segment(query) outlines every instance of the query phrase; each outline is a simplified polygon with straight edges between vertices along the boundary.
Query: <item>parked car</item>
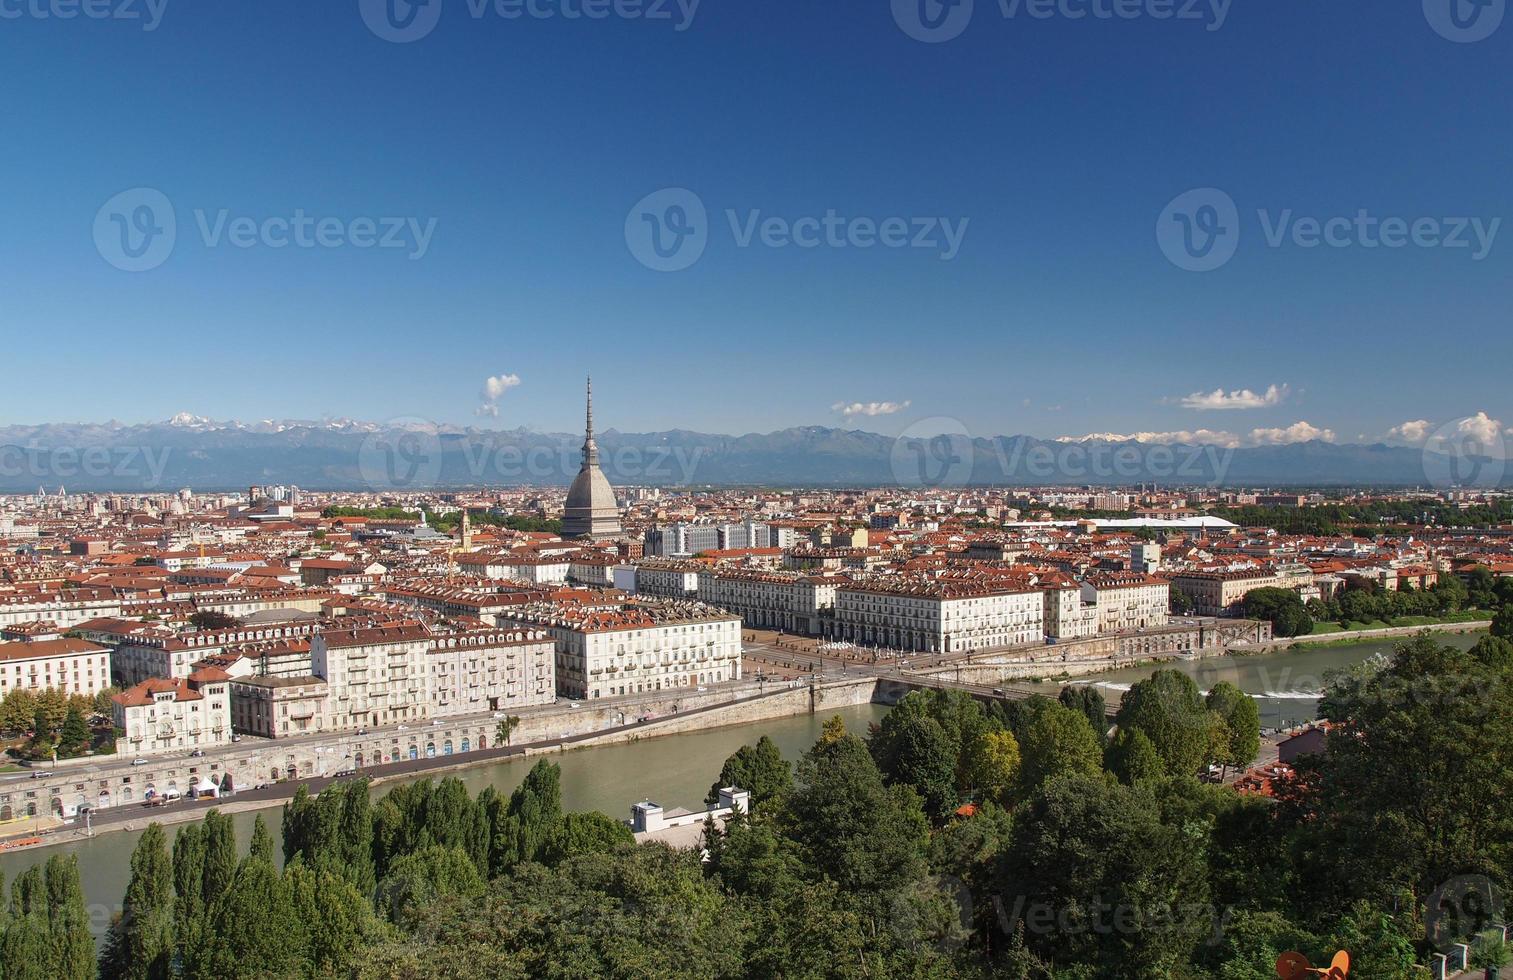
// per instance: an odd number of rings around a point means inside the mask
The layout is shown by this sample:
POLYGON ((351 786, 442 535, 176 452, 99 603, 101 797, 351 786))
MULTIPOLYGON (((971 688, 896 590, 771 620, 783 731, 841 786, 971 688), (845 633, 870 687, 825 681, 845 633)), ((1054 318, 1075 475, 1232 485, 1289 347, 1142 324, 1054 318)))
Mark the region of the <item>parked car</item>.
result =
POLYGON ((141 766, 147 764, 147 760, 143 758, 138 757, 133 760, 131 764, 133 766, 141 766))
POLYGON ((190 758, 196 758, 205 756, 205 753, 203 749, 197 748, 190 753, 190 758))
POLYGON ((232 742, 240 742, 242 739, 242 735, 238 734, 234 734, 230 737, 232 742))
POLYGON ((50 777, 53 775, 52 771, 44 770, 40 771, 33 771, 30 778, 37 779, 50 777))

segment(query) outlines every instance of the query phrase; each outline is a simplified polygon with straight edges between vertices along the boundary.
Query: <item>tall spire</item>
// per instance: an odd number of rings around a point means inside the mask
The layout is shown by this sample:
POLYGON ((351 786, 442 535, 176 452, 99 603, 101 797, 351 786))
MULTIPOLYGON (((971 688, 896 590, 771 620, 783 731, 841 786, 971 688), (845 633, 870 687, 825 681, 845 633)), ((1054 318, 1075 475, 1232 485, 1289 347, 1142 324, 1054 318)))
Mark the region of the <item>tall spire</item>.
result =
POLYGON ((586 438, 583 448, 583 464, 585 468, 598 465, 598 455, 596 443, 594 438, 592 392, 592 383, 590 375, 587 382, 586 438))

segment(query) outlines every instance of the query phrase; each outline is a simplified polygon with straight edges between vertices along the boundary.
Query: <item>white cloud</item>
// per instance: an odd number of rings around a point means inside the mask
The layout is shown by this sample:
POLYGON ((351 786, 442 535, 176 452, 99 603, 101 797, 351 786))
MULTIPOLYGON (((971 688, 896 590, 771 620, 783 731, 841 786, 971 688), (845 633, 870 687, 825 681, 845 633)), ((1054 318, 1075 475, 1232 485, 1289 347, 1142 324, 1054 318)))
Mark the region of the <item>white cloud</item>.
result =
POLYGON ((1186 408, 1196 410, 1215 410, 1254 409, 1278 405, 1291 394, 1288 384, 1272 384, 1261 394, 1245 388, 1226 392, 1222 388, 1209 392, 1195 392, 1180 399, 1180 404, 1186 408))
POLYGON ((1482 411, 1473 416, 1462 419, 1457 423, 1456 434, 1462 437, 1476 440, 1485 445, 1491 445, 1499 441, 1502 433, 1503 425, 1500 421, 1489 417, 1486 412, 1482 411))
POLYGON ((497 401, 506 391, 521 384, 521 380, 517 374, 505 374, 486 379, 481 397, 486 401, 491 402, 497 401))
POLYGON ((1316 440, 1333 442, 1337 439, 1334 431, 1326 428, 1319 428, 1305 421, 1299 421, 1285 428, 1261 428, 1253 429, 1250 434, 1250 441, 1257 445, 1283 445, 1316 440))
POLYGON ((885 401, 879 402, 857 402, 851 403, 837 402, 832 406, 832 410, 847 418, 858 416, 874 417, 895 414, 908 408, 912 402, 907 400, 900 402, 885 401))
POLYGON ((474 415, 480 417, 499 418, 499 411, 497 402, 508 390, 521 384, 521 378, 515 374, 502 374, 486 378, 479 396, 481 404, 474 409, 474 415))
POLYGON ((1127 434, 1107 433, 1093 433, 1084 435, 1058 437, 1056 441, 1065 443, 1099 441, 1110 442, 1131 442, 1157 444, 1173 444, 1180 443, 1202 445, 1214 445, 1226 448, 1236 448, 1242 443, 1240 437, 1232 432, 1202 429, 1193 431, 1137 432, 1127 434))
POLYGON ((1388 439, 1402 441, 1415 444, 1422 443, 1428 436, 1432 423, 1427 420, 1420 419, 1405 422, 1390 429, 1387 435, 1388 439))

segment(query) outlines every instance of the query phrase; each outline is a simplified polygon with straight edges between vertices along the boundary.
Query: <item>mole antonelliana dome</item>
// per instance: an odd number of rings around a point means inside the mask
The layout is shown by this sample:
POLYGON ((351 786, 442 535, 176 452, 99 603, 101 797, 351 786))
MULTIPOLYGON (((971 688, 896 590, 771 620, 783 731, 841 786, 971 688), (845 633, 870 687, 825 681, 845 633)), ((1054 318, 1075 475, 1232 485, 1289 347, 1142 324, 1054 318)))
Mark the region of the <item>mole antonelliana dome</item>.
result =
POLYGON ((594 439, 592 393, 592 384, 589 378, 587 393, 586 433, 581 468, 571 485, 567 497, 563 523, 563 536, 600 538, 617 536, 621 533, 620 514, 614 491, 599 466, 598 450, 594 439))

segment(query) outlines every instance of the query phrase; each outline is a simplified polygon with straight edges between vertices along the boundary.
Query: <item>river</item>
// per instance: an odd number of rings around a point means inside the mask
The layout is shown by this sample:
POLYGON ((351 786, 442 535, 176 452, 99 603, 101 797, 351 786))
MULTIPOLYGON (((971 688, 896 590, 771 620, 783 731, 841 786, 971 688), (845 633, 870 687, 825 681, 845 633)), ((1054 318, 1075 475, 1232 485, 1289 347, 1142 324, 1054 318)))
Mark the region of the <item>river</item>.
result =
MULTIPOLYGON (((1271 653, 1244 656, 1228 655, 1190 660, 1177 660, 1161 665, 1191 675, 1204 693, 1222 680, 1233 683, 1257 700, 1262 728, 1286 728, 1316 719, 1318 699, 1328 673, 1349 667, 1379 653, 1390 653, 1404 638, 1335 645, 1304 645, 1271 653)), ((1148 678, 1155 668, 1149 665, 1101 673, 1081 683, 1092 683, 1113 691, 1127 691, 1133 683, 1148 678)), ((1483 633, 1436 633, 1438 642, 1464 649, 1471 647, 1483 633)))
MULTIPOLYGON (((839 713, 852 733, 865 734, 868 723, 884 716, 885 707, 865 705, 820 715, 804 715, 567 752, 544 757, 560 765, 563 808, 573 811, 600 810, 618 819, 628 818, 631 804, 649 798, 670 809, 679 806, 698 810, 727 757, 744 744, 752 743, 766 733, 791 762, 817 740, 824 720, 839 713)), ((102 940, 112 914, 118 910, 130 875, 129 862, 141 829, 103 833, 92 839, 40 849, 0 855, 0 871, 7 881, 56 852, 78 855, 83 889, 97 941, 102 940)), ((474 795, 491 784, 507 795, 520 784, 533 761, 515 760, 479 766, 454 773, 474 795)), ((257 813, 261 813, 277 839, 280 829, 281 807, 232 814, 240 846, 245 853, 257 813)), ((377 798, 402 780, 392 780, 374 789, 377 798)), ((170 842, 179 827, 168 826, 170 842)))

